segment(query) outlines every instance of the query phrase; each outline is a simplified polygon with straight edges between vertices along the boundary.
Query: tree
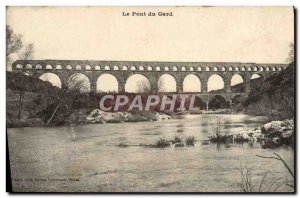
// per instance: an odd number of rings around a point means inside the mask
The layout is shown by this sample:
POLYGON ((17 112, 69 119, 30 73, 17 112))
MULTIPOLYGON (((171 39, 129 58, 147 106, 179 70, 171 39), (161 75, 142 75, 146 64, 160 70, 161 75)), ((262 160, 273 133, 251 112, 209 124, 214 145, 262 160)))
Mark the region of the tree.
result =
POLYGON ((141 93, 149 93, 151 92, 151 88, 150 84, 146 81, 144 80, 140 80, 138 83, 138 92, 141 93))
POLYGON ((6 25, 6 57, 8 61, 9 59, 11 54, 18 52, 23 46, 22 39, 21 41, 22 36, 20 35, 15 34, 12 29, 9 25, 6 25))
MULTIPOLYGON (((28 83, 27 78, 20 78, 21 82, 17 82, 19 83, 18 89, 19 93, 18 110, 18 119, 20 120, 22 116, 22 111, 24 98, 28 83)), ((25 62, 33 58, 34 48, 33 44, 27 44, 23 52, 19 53, 19 58, 21 61, 23 66, 24 64, 25 66, 25 62)))
POLYGON ((66 83, 66 87, 69 92, 80 92, 78 93, 88 92, 89 90, 89 82, 85 80, 85 76, 78 73, 76 73, 70 77, 66 83))
POLYGON ((65 119, 65 117, 74 111, 74 107, 76 106, 74 102, 79 94, 88 91, 88 84, 84 79, 82 76, 77 73, 76 73, 69 78, 65 85, 62 85, 62 91, 58 93, 54 103, 56 104, 56 106, 52 112, 51 115, 47 121, 47 125, 48 125, 55 120, 60 122, 61 121, 65 119))

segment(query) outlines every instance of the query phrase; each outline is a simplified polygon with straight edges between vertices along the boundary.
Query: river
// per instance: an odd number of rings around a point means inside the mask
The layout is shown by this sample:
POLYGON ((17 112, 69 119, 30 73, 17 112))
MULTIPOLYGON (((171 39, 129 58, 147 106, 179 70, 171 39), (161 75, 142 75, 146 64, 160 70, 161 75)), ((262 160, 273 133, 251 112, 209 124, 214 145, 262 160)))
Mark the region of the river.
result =
POLYGON ((271 156, 275 152, 282 156, 289 165, 293 168, 294 158, 294 148, 283 146, 271 149, 262 147, 259 143, 229 144, 221 144, 203 143, 211 131, 217 115, 222 119, 222 131, 230 132, 254 129, 267 121, 268 118, 243 115, 223 115, 203 114, 201 115, 189 115, 184 119, 176 119, 152 122, 97 124, 72 126, 11 128, 7 129, 10 161, 12 173, 13 191, 59 191, 102 192, 106 191, 115 192, 123 191, 166 192, 186 191, 191 192, 224 192, 241 191, 239 184, 241 180, 240 168, 253 167, 252 178, 252 183, 259 185, 265 172, 270 170, 261 189, 267 190, 273 180, 279 179, 273 186, 280 186, 277 191, 287 191, 292 190, 287 186, 278 184, 284 180, 290 180, 290 175, 280 161, 272 159, 263 159, 255 155, 271 156), (166 148, 153 148, 133 145, 146 144, 152 144, 162 137, 172 138, 176 135, 182 137, 195 136, 197 141, 194 147, 166 148), (121 144, 132 145, 127 147, 116 146, 121 144))

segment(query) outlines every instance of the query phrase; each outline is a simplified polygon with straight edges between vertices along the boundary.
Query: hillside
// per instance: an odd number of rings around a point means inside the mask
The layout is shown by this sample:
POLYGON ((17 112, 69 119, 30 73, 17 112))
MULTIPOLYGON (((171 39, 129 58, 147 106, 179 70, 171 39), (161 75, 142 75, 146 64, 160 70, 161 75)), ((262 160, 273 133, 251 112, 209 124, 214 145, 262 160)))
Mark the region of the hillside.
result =
POLYGON ((249 114, 256 115, 266 115, 277 119, 281 119, 292 118, 294 115, 294 99, 295 95, 294 88, 294 64, 292 63, 288 68, 284 70, 277 74, 275 74, 266 79, 262 84, 251 89, 249 96, 243 105, 244 105, 244 112, 249 114))

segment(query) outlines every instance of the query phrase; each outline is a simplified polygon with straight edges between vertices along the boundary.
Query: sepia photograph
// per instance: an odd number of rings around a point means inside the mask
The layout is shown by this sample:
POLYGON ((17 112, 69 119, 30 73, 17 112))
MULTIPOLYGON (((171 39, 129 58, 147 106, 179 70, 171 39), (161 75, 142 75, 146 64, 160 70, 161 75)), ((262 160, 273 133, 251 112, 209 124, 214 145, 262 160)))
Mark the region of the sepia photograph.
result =
POLYGON ((296 193, 295 116, 295 88, 296 78, 294 54, 295 50, 295 8, 291 6, 237 6, 233 7, 209 6, 132 6, 6 6, 6 160, 6 178, 10 187, 7 191, 14 193, 46 193, 50 192, 93 193, 296 193))

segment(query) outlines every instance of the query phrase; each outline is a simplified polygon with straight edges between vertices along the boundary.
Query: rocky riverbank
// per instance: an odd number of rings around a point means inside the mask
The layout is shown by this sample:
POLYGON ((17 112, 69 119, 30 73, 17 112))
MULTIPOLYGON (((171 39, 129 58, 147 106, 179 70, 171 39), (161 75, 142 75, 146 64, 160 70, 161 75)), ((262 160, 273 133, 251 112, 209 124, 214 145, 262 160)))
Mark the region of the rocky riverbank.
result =
POLYGON ((91 111, 85 109, 81 109, 83 110, 76 111, 69 115, 67 119, 63 122, 58 124, 48 123, 39 118, 25 118, 21 120, 11 119, 7 119, 7 127, 10 128, 27 127, 50 126, 62 125, 75 124, 94 124, 92 123, 98 124, 113 123, 132 122, 153 121, 164 120, 168 120, 173 118, 169 115, 165 114, 156 112, 105 112, 98 109, 95 109, 91 111))
POLYGON ((137 112, 133 113, 127 112, 105 112, 98 109, 94 109, 96 110, 91 111, 89 115, 86 118, 87 123, 110 123, 129 122, 152 121, 162 120, 166 120, 171 119, 171 116, 165 114, 154 112, 137 112))
POLYGON ((246 138, 248 135, 248 140, 253 139, 254 141, 258 141, 263 143, 263 145, 268 146, 278 146, 284 144, 292 146, 294 146, 294 120, 292 119, 286 119, 288 120, 278 121, 274 121, 267 123, 260 127, 248 132, 246 132, 246 138))
POLYGON ((221 133, 211 135, 208 139, 212 142, 227 143, 232 143, 255 142, 260 142, 263 146, 268 147, 274 147, 279 146, 284 144, 287 145, 294 146, 294 119, 288 119, 281 121, 272 121, 254 129, 250 131, 244 131, 233 134, 219 134, 221 133))

